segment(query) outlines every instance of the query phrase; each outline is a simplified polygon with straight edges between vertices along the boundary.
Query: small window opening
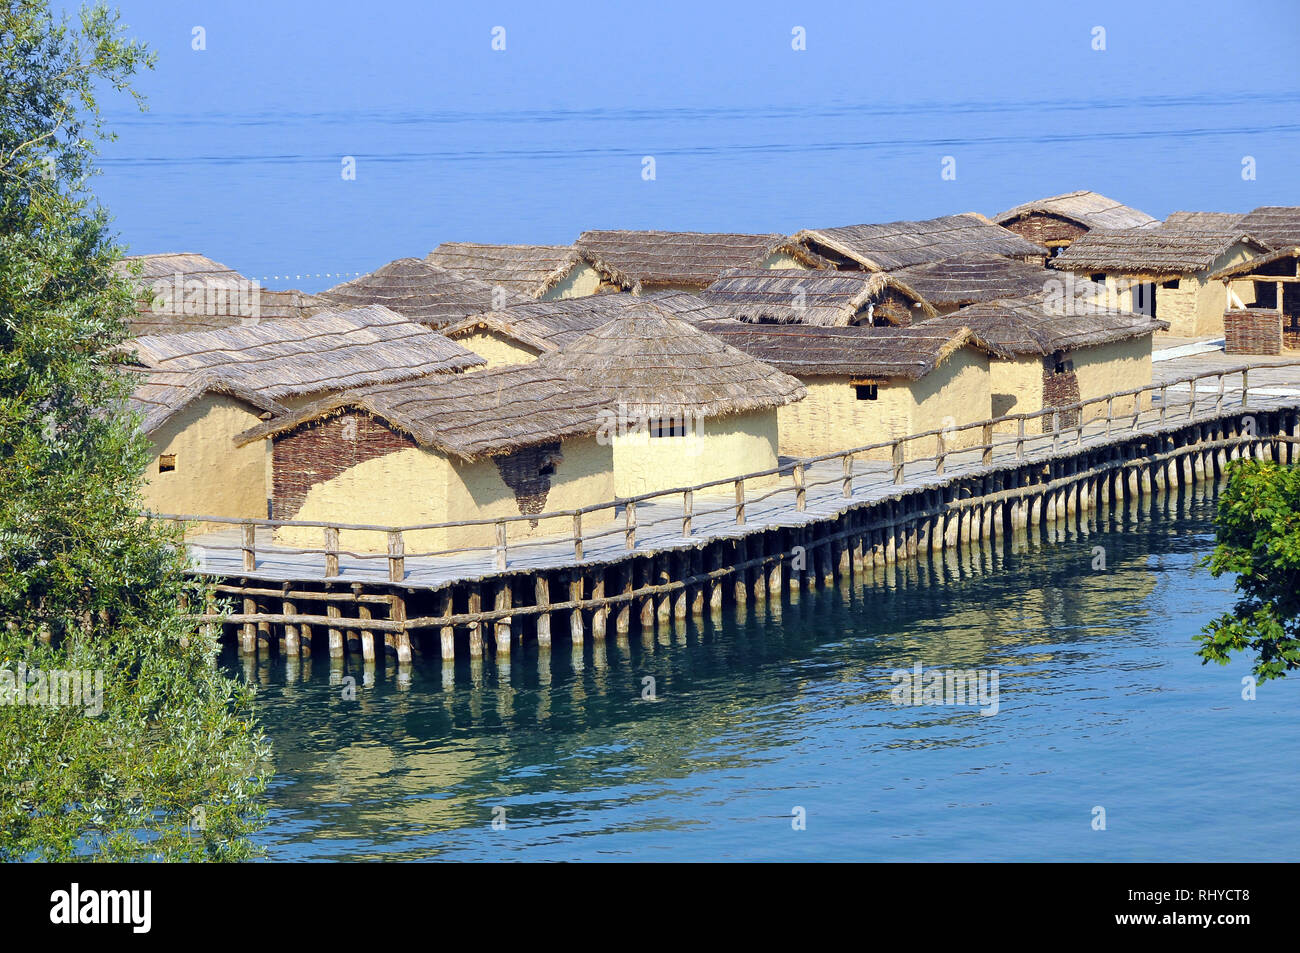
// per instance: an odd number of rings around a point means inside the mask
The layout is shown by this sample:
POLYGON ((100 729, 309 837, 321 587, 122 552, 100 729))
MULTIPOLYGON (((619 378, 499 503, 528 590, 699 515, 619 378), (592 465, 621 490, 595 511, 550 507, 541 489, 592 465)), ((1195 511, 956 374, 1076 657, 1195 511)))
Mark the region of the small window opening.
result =
POLYGON ((1090 280, 1095 283, 1104 283, 1106 276, 1104 273, 1095 273, 1090 276, 1090 280))
POLYGON ((1055 374, 1061 375, 1072 372, 1074 369, 1072 360, 1063 360, 1055 362, 1055 374))
POLYGON ((1160 287, 1167 289, 1176 289, 1179 287, 1180 279, 1175 278, 1162 283, 1160 287))
POLYGON ((176 455, 172 454, 164 454, 159 457, 158 473, 173 472, 176 468, 176 455))
POLYGON ((555 464, 549 461, 542 464, 538 471, 540 476, 551 476, 555 474, 555 464))
POLYGON ((856 398, 859 400, 865 400, 874 401, 878 399, 878 384, 859 384, 855 386, 856 398))
POLYGON ((680 420, 672 420, 666 421, 656 420, 650 422, 649 430, 651 438, 680 437, 685 437, 685 422, 680 420))

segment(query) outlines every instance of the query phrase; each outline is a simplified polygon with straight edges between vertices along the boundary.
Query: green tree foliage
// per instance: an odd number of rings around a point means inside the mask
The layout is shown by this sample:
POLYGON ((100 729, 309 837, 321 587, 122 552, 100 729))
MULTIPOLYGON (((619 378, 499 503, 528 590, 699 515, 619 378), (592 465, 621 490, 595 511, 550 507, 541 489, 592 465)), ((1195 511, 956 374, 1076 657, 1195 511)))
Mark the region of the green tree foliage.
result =
POLYGON ((1234 652, 1249 651, 1255 653, 1254 673, 1259 682, 1281 677, 1300 666, 1300 468, 1280 466, 1274 463, 1243 459, 1230 464, 1227 487, 1220 501, 1216 522, 1217 546, 1206 562, 1215 577, 1231 572, 1237 576, 1236 588, 1241 595, 1232 613, 1222 615, 1206 626, 1197 653, 1206 662, 1228 663, 1234 652))
POLYGON ((183 574, 185 557, 174 532, 140 520, 139 484, 151 451, 125 401, 131 386, 119 366, 133 294, 110 266, 122 256, 88 187, 98 143, 111 137, 101 119, 98 96, 115 93, 132 96, 129 79, 152 58, 140 44, 124 38, 115 11, 85 7, 76 18, 52 16, 47 0, 9 0, 0 11, 0 860, 99 858, 238 859, 254 852, 249 837, 261 822, 256 800, 264 786, 265 741, 250 720, 248 691, 216 669, 216 640, 185 619, 184 605, 202 605, 203 594, 183 574), (53 672, 101 673, 102 704, 42 705, 41 679, 53 672))

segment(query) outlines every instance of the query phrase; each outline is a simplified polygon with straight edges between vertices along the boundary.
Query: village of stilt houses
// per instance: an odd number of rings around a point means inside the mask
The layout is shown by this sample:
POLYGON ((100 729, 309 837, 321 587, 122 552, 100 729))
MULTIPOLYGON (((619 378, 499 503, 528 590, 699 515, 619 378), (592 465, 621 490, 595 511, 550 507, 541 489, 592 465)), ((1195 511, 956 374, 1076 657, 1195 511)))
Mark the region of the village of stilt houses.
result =
POLYGON ((198 253, 139 255, 119 265, 140 290, 133 343, 134 404, 155 451, 144 493, 152 517, 183 524, 195 571, 213 582, 214 600, 200 615, 250 653, 394 659, 508 656, 522 645, 623 637, 632 629, 779 598, 923 554, 1017 533, 1176 485, 1217 478, 1229 460, 1246 455, 1291 460, 1300 423, 1300 207, 1262 207, 1248 213, 1176 212, 1163 221, 1092 191, 1033 200, 992 217, 970 212, 925 220, 807 228, 788 235, 619 230, 584 232, 568 247, 447 242, 316 294, 269 289, 198 253))

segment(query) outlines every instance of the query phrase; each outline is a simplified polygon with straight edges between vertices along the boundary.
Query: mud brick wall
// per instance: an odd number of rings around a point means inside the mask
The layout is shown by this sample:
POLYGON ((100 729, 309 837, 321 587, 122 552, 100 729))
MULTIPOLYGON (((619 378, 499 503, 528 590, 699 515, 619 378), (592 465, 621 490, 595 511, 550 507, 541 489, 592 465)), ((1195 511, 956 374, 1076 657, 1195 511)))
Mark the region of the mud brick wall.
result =
POLYGON ((1234 354, 1277 355, 1281 353, 1283 338, 1280 316, 1277 312, 1259 309, 1235 309, 1224 312, 1225 340, 1225 353, 1234 354))
POLYGON ((1055 216, 1034 214, 1008 224, 1005 227, 1032 242, 1045 245, 1070 243, 1087 233, 1087 229, 1080 225, 1055 216))
MULTIPOLYGON (((1058 362, 1071 360, 1069 354, 1047 355, 1043 360, 1043 410, 1079 403, 1081 397, 1077 374, 1071 363, 1069 371, 1057 374, 1055 369, 1058 362)), ((1078 408, 1059 414, 1060 427, 1064 428, 1076 426, 1079 420, 1078 408)), ((1052 431, 1052 417, 1048 415, 1042 418, 1042 432, 1047 433, 1052 431)))
POLYGON ((274 440, 272 466, 272 510, 274 519, 293 519, 302 507, 311 488, 336 477, 355 465, 390 453, 417 446, 411 438, 397 433, 370 417, 355 412, 324 420, 310 421, 274 440))

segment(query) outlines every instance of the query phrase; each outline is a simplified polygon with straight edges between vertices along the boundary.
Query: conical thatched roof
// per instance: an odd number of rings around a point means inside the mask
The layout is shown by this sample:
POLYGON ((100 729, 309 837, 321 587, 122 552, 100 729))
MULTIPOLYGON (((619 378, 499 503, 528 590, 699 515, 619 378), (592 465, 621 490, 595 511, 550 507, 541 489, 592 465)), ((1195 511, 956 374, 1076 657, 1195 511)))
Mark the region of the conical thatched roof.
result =
POLYGON ((804 387, 796 380, 726 344, 702 330, 650 303, 641 308, 628 310, 601 327, 570 342, 563 350, 542 355, 537 362, 548 370, 608 391, 613 401, 635 413, 680 414, 697 412, 709 417, 781 406, 804 397, 804 387))
POLYGON ((739 322, 710 326, 709 334, 787 373, 804 378, 815 376, 845 376, 878 379, 917 380, 929 373, 951 354, 963 347, 972 347, 985 353, 1006 356, 984 342, 969 329, 944 323, 941 319, 903 328, 873 326, 825 327, 802 325, 756 325, 739 322))
POLYGON ((1261 253, 1268 250, 1239 227, 1230 230, 1182 225, 1163 224, 1158 227, 1117 231, 1094 230, 1079 238, 1051 262, 1052 267, 1070 271, 1136 275, 1169 276, 1194 274, 1209 269, 1218 258, 1239 242, 1261 253))
POLYGON ((528 302, 528 298, 515 292, 452 271, 421 259, 403 258, 389 263, 374 271, 322 292, 319 297, 330 303, 347 308, 382 305, 411 320, 438 328, 470 315, 502 306, 528 302))
POLYGON ((486 244, 466 242, 444 242, 430 253, 426 260, 433 264, 492 285, 497 285, 530 298, 540 297, 565 278, 582 259, 574 246, 486 244))
POLYGON ((928 302, 937 307, 963 306, 975 302, 1028 295, 1043 290, 1045 283, 1054 279, 1053 274, 1040 265, 994 255, 965 255, 909 266, 890 273, 895 278, 904 282, 928 302))
POLYGON ((312 296, 295 290, 270 291, 223 264, 196 253, 166 253, 124 257, 113 269, 131 280, 139 295, 136 314, 128 323, 132 336, 168 334, 221 329, 251 323, 304 317, 322 303, 312 296))
POLYGON ((846 326, 857 323, 909 324, 911 320, 932 317, 937 313, 916 291, 896 275, 877 272, 746 268, 729 270, 700 294, 701 298, 726 317, 757 323, 797 323, 822 326, 846 326), (864 311, 872 312, 870 321, 864 311))
POLYGON ((1166 219, 1164 224, 1174 226, 1200 229, 1234 231, 1241 232, 1240 224, 1245 217, 1245 213, 1203 212, 1177 211, 1170 214, 1166 219))
POLYGON ((560 300, 517 305, 507 309, 472 316, 442 330, 447 337, 457 340, 482 330, 489 330, 516 341, 540 353, 560 349, 583 334, 596 329, 628 310, 643 308, 647 302, 692 324, 725 319, 724 315, 693 293, 680 291, 662 291, 639 296, 612 293, 560 300))
POLYGON ((603 279, 624 289, 635 291, 665 286, 706 287, 725 270, 757 264, 775 251, 787 251, 811 268, 825 264, 780 234, 703 233, 641 230, 592 230, 582 233, 576 243, 577 250, 601 274, 603 279))
POLYGON ((1077 302, 1068 303, 1045 293, 1034 296, 973 304, 928 324, 937 326, 966 327, 995 349, 1012 354, 1045 355, 1148 335, 1169 327, 1168 323, 1143 314, 1106 308, 1104 304, 1094 304, 1095 310, 1079 308, 1077 302))
POLYGON ((228 381, 275 400, 381 382, 405 379, 438 371, 457 371, 485 364, 483 359, 434 331, 379 305, 342 312, 325 311, 311 317, 222 330, 139 338, 134 344, 140 363, 146 367, 177 371, 211 371, 228 381))
POLYGON ((182 371, 125 369, 123 372, 137 379, 128 404, 130 410, 142 415, 142 429, 147 434, 153 432, 198 398, 208 393, 225 394, 239 399, 258 411, 275 415, 286 413, 286 408, 254 390, 227 379, 218 373, 205 371, 182 371))
POLYGON ((1003 212, 992 219, 998 224, 1004 226, 1035 214, 1048 215, 1067 220, 1090 230, 1095 228, 1112 229, 1141 228, 1157 224, 1152 216, 1093 191, 1079 190, 1028 202, 1003 212))
POLYGON ((817 255, 827 258, 843 268, 859 268, 874 271, 889 271, 925 262, 966 254, 998 255, 1026 259, 1045 259, 1048 250, 996 224, 980 214, 971 212, 919 221, 904 221, 802 230, 792 238, 817 255))
POLYGON ((409 436, 421 446, 467 460, 508 453, 529 446, 595 433, 607 417, 608 395, 536 363, 501 367, 465 375, 435 375, 333 395, 246 431, 236 441, 239 445, 290 431, 309 422, 356 410, 377 418, 409 436))
POLYGON ((1257 208, 1244 217, 1236 227, 1271 248, 1300 245, 1300 207, 1274 207, 1267 206, 1257 208))

